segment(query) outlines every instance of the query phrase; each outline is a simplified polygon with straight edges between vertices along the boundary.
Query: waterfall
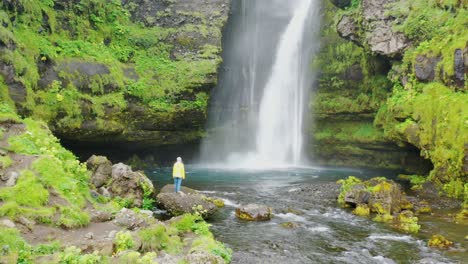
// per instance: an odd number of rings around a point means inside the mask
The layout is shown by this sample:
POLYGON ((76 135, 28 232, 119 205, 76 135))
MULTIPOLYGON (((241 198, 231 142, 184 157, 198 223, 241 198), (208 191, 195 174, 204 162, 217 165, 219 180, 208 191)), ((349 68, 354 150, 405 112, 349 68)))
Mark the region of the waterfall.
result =
POLYGON ((289 1, 273 0, 233 0, 232 10, 233 14, 227 27, 224 39, 223 67, 219 77, 220 81, 213 95, 210 108, 207 138, 202 142, 201 155, 202 162, 230 167, 263 168, 300 165, 305 161, 303 157, 304 151, 305 115, 312 78, 314 74, 309 66, 311 55, 318 45, 314 38, 319 27, 318 0, 293 0, 289 1))

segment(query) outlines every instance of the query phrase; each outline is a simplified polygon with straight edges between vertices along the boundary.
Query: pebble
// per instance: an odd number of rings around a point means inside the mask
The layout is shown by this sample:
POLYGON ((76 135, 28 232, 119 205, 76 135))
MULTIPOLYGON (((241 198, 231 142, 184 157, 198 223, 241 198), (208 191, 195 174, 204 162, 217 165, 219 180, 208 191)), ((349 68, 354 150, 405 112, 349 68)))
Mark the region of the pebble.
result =
POLYGON ((90 232, 86 234, 85 235, 84 237, 90 240, 94 238, 94 236, 93 232, 90 232))
POLYGON ((7 219, 4 219, 0 221, 0 224, 6 227, 11 228, 15 228, 16 226, 11 220, 7 219))
POLYGON ((464 239, 467 241, 468 241, 468 235, 466 235, 464 239))

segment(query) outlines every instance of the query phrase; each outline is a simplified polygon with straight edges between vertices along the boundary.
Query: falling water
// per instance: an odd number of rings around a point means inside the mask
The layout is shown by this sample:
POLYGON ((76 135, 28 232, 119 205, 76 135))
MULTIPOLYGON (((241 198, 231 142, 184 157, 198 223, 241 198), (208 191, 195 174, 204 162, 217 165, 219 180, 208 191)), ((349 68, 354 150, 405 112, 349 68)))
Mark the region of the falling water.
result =
POLYGON ((313 73, 309 66, 310 56, 318 45, 314 38, 319 27, 318 0, 294 0, 290 1, 272 0, 241 0, 233 1, 231 18, 224 36, 224 63, 219 77, 220 81, 214 93, 211 104, 208 127, 209 134, 202 144, 202 162, 234 167, 263 167, 296 166, 303 162, 304 130, 304 115, 313 73))

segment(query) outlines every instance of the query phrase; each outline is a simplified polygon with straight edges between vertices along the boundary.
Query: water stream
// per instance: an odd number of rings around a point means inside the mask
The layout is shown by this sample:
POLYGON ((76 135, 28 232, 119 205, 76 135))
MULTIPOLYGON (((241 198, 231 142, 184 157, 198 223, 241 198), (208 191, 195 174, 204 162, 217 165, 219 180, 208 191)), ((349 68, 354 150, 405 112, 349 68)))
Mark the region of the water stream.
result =
MULTIPOLYGON (((346 169, 304 168, 290 168, 266 170, 222 170, 188 166, 187 180, 182 185, 200 190, 210 196, 225 199, 226 206, 208 221, 212 224, 212 229, 217 239, 227 244, 234 250, 233 263, 251 264, 258 263, 421 263, 464 263, 462 258, 467 257, 466 252, 441 252, 426 247, 427 237, 412 236, 398 232, 383 224, 375 223, 368 219, 355 216, 349 210, 338 208, 335 200, 336 180, 353 174, 363 179, 378 175, 394 177, 397 173, 381 171, 346 169), (275 216, 270 222, 247 222, 236 219, 234 212, 236 207, 247 203, 258 203, 270 206, 275 209, 275 216), (290 229, 280 226, 285 222, 295 222, 299 227, 290 229)), ((157 188, 171 182, 170 168, 159 168, 148 172, 154 181, 157 188)), ((429 221, 422 224, 428 232, 439 232, 444 223, 429 221)))

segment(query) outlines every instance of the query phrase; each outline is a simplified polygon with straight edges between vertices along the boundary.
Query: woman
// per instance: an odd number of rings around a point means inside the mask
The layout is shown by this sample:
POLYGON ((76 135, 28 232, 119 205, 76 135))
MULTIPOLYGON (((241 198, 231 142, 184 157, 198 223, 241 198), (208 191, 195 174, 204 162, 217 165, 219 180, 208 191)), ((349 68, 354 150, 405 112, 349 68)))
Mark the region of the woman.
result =
POLYGON ((185 179, 185 170, 183 162, 181 157, 177 157, 177 161, 174 163, 173 170, 173 176, 174 180, 175 190, 176 193, 180 192, 181 184, 183 179, 185 179))

